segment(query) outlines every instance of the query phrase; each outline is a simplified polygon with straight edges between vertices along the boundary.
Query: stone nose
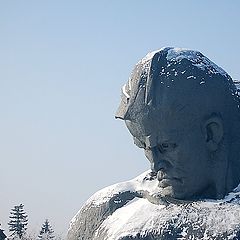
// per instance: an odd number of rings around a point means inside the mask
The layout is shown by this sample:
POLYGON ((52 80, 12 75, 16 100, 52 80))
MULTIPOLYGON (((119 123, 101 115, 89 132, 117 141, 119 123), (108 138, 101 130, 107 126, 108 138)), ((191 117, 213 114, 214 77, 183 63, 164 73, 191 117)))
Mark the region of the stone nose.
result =
POLYGON ((165 159, 164 158, 164 154, 157 148, 159 147, 155 147, 145 150, 145 154, 149 161, 150 161, 151 165, 151 169, 153 172, 157 172, 161 170, 165 170, 167 166, 167 163, 165 159))

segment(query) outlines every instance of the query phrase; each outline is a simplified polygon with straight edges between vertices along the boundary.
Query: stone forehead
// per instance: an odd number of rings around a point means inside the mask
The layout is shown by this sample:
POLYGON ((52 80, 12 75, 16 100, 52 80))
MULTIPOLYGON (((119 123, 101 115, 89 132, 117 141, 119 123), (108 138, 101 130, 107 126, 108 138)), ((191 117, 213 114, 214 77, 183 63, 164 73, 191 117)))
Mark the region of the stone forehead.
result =
POLYGON ((133 113, 136 115, 131 115, 131 119, 127 121, 127 126, 132 135, 136 137, 146 144, 146 146, 155 146, 159 142, 163 142, 167 141, 171 139, 176 139, 190 129, 195 126, 200 124, 200 119, 198 115, 194 115, 187 109, 183 109, 182 111, 176 112, 177 111, 172 112, 170 108, 166 110, 166 108, 161 109, 149 111, 149 114, 147 115, 139 113, 133 113))

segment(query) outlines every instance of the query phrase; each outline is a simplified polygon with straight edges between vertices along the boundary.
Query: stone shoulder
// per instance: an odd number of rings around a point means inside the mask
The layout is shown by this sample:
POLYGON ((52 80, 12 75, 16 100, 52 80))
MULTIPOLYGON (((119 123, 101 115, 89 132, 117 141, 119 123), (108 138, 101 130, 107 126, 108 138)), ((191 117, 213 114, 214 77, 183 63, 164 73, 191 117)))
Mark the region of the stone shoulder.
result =
POLYGON ((96 234, 99 227, 106 218, 110 215, 115 212, 116 209, 120 208, 136 197, 135 187, 136 183, 136 179, 124 182, 112 185, 108 187, 104 188, 92 195, 82 207, 72 220, 70 224, 70 227, 68 231, 67 239, 70 240, 93 240, 96 234))

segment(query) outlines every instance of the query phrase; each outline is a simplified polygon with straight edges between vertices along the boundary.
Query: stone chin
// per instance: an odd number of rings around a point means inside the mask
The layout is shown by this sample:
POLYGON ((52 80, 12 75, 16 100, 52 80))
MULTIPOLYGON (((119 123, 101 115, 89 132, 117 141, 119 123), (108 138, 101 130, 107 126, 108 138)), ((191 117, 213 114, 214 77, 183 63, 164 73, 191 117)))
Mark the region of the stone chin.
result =
POLYGON ((172 185, 168 185, 166 186, 166 181, 164 181, 159 183, 160 192, 160 196, 163 197, 168 197, 178 200, 184 200, 186 199, 185 194, 183 191, 179 191, 179 189, 176 190, 172 185), (164 187, 161 186, 165 185, 164 187))
POLYGON ((176 197, 173 190, 172 186, 166 186, 168 187, 162 188, 160 187, 161 190, 160 191, 162 197, 167 197, 176 198, 176 197))
POLYGON ((160 195, 163 197, 168 197, 180 200, 184 200, 188 197, 184 189, 185 189, 183 183, 184 182, 179 179, 175 178, 165 178, 161 179, 158 179, 159 183, 158 182, 158 186, 160 190, 160 195))

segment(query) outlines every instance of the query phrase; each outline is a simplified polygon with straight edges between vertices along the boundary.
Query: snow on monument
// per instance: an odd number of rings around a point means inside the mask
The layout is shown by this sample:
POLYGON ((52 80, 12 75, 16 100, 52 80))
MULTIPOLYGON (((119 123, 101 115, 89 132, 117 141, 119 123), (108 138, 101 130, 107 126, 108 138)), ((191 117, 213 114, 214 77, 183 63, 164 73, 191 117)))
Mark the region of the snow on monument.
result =
POLYGON ((239 91, 229 75, 200 52, 186 49, 172 48, 163 48, 149 54, 137 63, 128 81, 122 88, 122 99, 115 117, 124 121, 137 146, 144 149, 145 154, 150 163, 151 169, 132 180, 116 184, 103 189, 96 193, 88 200, 71 221, 68 233, 68 240, 118 240, 203 239, 240 239, 240 106, 239 91))

